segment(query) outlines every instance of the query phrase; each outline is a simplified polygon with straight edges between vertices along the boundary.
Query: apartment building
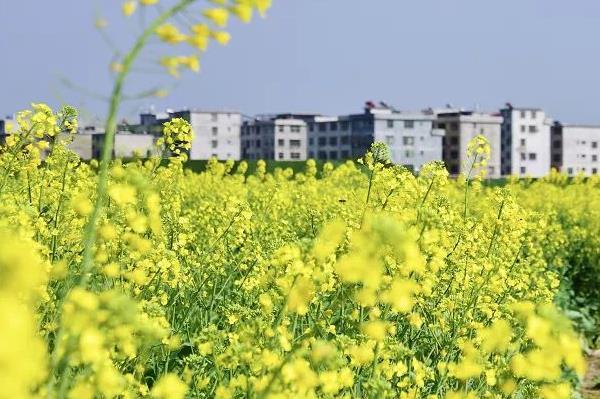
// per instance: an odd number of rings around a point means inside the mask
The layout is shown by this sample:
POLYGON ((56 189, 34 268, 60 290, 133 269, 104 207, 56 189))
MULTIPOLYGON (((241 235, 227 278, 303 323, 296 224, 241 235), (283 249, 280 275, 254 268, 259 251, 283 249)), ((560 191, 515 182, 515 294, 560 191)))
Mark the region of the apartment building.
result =
POLYGON ((242 158, 252 160, 265 159, 287 161, 301 161, 307 159, 307 120, 313 120, 317 115, 299 114, 280 114, 278 115, 263 115, 243 122, 241 129, 241 154, 242 158))
POLYGON ((172 112, 168 113, 170 118, 182 118, 188 121, 192 126, 194 133, 194 138, 190 152, 190 159, 195 160, 204 160, 214 157, 220 160, 225 160, 229 159, 236 160, 241 160, 241 141, 240 136, 242 121, 242 116, 239 112, 217 111, 183 110, 185 111, 172 112))
POLYGON ((352 143, 352 132, 350 128, 351 124, 350 118, 346 116, 338 117, 330 117, 318 116, 308 123, 308 158, 333 161, 353 158, 352 143))
POLYGON ((389 147, 392 162, 403 165, 412 170, 418 171, 427 162, 441 159, 442 153, 442 139, 445 131, 433 128, 434 116, 423 112, 401 112, 383 103, 375 104, 371 102, 367 102, 363 113, 337 117, 318 117, 309 123, 309 157, 318 159, 337 160, 361 157, 367 152, 373 142, 378 141, 385 142, 389 147))
POLYGON ((588 176, 599 173, 600 169, 600 126, 588 125, 562 124, 556 121, 551 128, 551 166, 562 172, 572 176, 578 174, 583 174, 588 176))
POLYGON ((502 129, 502 148, 501 153, 502 175, 508 175, 542 177, 549 173, 551 161, 550 157, 551 139, 550 135, 551 122, 544 111, 538 108, 518 108, 508 104, 500 111, 503 118, 502 129))
POLYGON ((467 157, 467 149, 469 141, 479 134, 485 136, 489 142, 491 149, 490 157, 486 169, 487 177, 496 178, 501 177, 501 133, 502 117, 497 114, 462 110, 448 110, 432 111, 436 118, 434 126, 445 131, 445 136, 443 140, 443 147, 442 156, 450 175, 467 174, 471 166, 470 161, 467 157))

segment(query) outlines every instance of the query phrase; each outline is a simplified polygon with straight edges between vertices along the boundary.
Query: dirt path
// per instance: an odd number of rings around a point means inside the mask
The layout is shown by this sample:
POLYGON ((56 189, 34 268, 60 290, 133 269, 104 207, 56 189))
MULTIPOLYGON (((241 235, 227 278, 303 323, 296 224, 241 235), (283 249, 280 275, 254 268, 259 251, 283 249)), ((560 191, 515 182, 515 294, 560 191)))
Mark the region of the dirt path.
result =
POLYGON ((582 394, 585 399, 600 399, 600 350, 596 350, 591 353, 588 359, 588 369, 583 381, 582 388, 582 394))

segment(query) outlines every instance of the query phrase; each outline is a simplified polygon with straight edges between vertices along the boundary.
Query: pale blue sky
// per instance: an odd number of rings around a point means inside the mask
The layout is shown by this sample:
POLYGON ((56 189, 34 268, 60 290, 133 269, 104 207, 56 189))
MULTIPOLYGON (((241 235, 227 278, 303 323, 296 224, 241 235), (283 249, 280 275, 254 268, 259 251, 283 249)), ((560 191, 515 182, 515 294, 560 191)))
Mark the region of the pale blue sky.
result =
MULTIPOLYGON (((493 110, 510 100, 515 105, 543 107, 554 117, 565 122, 600 123, 600 0, 274 0, 274 6, 267 19, 247 25, 236 23, 231 26, 233 40, 227 48, 212 47, 204 56, 201 75, 185 74, 173 94, 163 100, 154 99, 126 103, 124 114, 135 114, 142 107, 153 105, 158 109, 183 107, 238 110, 248 114, 285 111, 336 114, 360 111, 364 100, 383 100, 404 109, 418 109, 447 104, 493 110)), ((63 100, 102 116, 107 104, 65 88, 58 76, 67 76, 75 83, 92 91, 107 94, 111 86, 107 68, 112 53, 92 26, 96 13, 101 11, 110 22, 107 32, 125 47, 139 27, 137 18, 126 22, 119 14, 120 0, 0 0, 0 116, 23 108, 33 101, 45 101, 58 106, 63 100)), ((159 75, 141 71, 133 76, 129 89, 134 92, 166 81, 159 75)), ((152 69, 150 61, 163 52, 164 48, 154 45, 139 68, 152 69)))

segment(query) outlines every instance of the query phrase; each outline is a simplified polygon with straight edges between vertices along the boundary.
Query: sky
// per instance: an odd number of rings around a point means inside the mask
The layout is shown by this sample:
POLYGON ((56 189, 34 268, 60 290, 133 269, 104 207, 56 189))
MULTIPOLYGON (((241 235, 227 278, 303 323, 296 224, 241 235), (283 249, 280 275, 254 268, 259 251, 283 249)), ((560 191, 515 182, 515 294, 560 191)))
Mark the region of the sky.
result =
MULTIPOLYGON (((516 106, 532 106, 544 108, 552 117, 565 123, 600 123, 600 0, 276 0, 266 19, 255 19, 251 24, 231 23, 232 42, 226 47, 212 46, 203 57, 201 74, 184 74, 177 82, 161 73, 155 60, 175 50, 152 42, 125 88, 130 97, 152 87, 173 87, 172 93, 164 99, 148 98, 127 101, 122 108, 122 116, 133 116, 145 109, 185 108, 236 110, 248 115, 279 112, 311 112, 334 115, 361 112, 365 100, 384 101, 400 109, 415 110, 446 105, 492 111, 509 102, 516 106)), ((118 47, 125 50, 142 27, 141 14, 127 20, 120 15, 120 0, 0 0, 0 117, 28 107, 30 102, 46 102, 55 107, 66 102, 81 108, 84 116, 105 115, 108 104, 103 98, 110 92, 112 79, 108 67, 114 53, 92 24, 100 14, 109 22, 106 32, 118 47)))

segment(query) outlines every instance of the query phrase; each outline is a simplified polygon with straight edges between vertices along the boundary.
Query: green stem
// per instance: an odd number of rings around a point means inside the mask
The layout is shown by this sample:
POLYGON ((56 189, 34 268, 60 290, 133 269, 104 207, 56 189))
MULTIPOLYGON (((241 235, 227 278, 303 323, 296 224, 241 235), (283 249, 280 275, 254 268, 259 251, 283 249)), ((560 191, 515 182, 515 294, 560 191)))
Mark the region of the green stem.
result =
POLYGON ((120 71, 117 76, 111 95, 109 110, 106 122, 106 128, 97 186, 95 205, 86 225, 83 240, 84 246, 82 267, 77 285, 85 286, 89 279, 89 274, 93 266, 93 247, 96 240, 97 230, 97 223, 106 200, 108 184, 108 169, 109 163, 112 158, 112 153, 117 126, 118 111, 122 100, 122 94, 124 82, 131 70, 133 64, 143 49, 158 27, 164 23, 170 18, 197 0, 181 0, 154 19, 137 39, 132 48, 125 56, 120 71))

